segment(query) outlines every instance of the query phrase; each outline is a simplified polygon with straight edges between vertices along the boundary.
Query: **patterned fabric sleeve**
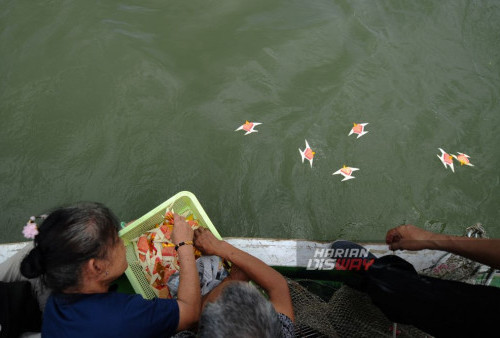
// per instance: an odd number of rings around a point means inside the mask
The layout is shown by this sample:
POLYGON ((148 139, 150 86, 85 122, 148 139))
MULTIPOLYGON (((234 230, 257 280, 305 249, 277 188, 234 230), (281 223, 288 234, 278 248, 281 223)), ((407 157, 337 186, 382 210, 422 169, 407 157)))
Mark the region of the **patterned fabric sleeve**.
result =
POLYGON ((287 316, 281 313, 278 313, 278 317, 280 322, 282 326, 282 337, 285 338, 294 338, 295 336, 294 325, 291 319, 287 316))

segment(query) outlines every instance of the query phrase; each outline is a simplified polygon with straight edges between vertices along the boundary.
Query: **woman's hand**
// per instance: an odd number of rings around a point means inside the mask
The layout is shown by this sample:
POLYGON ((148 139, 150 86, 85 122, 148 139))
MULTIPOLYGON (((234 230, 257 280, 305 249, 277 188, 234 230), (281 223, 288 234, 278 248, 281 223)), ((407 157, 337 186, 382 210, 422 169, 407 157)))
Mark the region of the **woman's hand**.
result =
POLYGON ((174 214, 174 224, 172 234, 172 240, 175 245, 177 245, 182 242, 192 241, 194 233, 191 227, 185 220, 185 218, 175 213, 174 214))
POLYGON ((199 250, 205 255, 213 255, 222 256, 218 254, 222 241, 217 239, 210 231, 204 228, 200 227, 194 233, 194 241, 195 247, 199 250))

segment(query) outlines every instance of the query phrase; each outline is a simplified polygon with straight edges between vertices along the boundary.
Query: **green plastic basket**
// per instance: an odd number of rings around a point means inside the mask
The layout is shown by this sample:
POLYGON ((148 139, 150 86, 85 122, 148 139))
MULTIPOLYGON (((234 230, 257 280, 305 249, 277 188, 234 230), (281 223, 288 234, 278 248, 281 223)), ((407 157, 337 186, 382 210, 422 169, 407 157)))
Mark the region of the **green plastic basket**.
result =
POLYGON ((126 249, 126 258, 129 265, 125 272, 135 292, 142 295, 146 299, 151 299, 157 297, 145 276, 142 268, 137 258, 132 241, 146 232, 154 228, 156 224, 162 222, 167 207, 171 207, 174 212, 180 214, 187 212, 192 213, 200 225, 210 230, 218 239, 222 239, 215 227, 212 223, 194 194, 187 191, 183 191, 178 193, 146 214, 135 221, 119 232, 119 236, 123 239, 126 249))

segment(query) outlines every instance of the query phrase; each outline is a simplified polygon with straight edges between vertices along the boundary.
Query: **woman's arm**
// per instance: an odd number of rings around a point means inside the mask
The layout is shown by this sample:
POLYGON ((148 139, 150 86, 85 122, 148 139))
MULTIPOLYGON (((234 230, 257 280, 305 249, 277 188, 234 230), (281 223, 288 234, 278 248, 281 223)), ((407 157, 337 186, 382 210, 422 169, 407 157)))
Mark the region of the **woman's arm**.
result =
MULTIPOLYGON (((199 321, 201 309, 201 294, 198 273, 195 262, 193 245, 182 245, 177 249, 180 265, 180 276, 177 301, 179 308, 179 322, 177 330, 180 331, 188 329, 199 321)), ((180 216, 174 213, 174 225, 172 235, 173 243, 177 245, 181 242, 193 241, 193 231, 187 222, 180 216)))
POLYGON ((252 280, 261 286, 268 293, 270 300, 276 311, 284 314, 294 320, 293 308, 287 282, 281 274, 257 258, 243 251, 238 249, 226 242, 216 239, 211 232, 205 229, 200 228, 195 231, 195 244, 198 249, 204 253, 210 255, 216 255, 230 261, 234 264, 252 280))
POLYGON ((454 236, 433 233, 411 225, 402 225, 388 231, 386 237, 386 242, 389 246, 391 250, 416 250, 427 249, 447 251, 473 260, 500 270, 500 239, 490 239, 474 238, 454 236))

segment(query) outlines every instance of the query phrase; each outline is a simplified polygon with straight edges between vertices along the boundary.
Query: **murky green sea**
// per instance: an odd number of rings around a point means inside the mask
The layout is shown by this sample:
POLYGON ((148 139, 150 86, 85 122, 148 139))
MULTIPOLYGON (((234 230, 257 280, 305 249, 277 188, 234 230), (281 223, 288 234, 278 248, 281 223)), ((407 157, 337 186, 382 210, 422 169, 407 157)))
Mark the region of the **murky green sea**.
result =
POLYGON ((83 200, 101 201, 113 209, 122 221, 137 218, 181 190, 193 191, 222 235, 319 239, 382 240, 388 228, 406 222, 451 234, 461 234, 465 227, 481 221, 491 236, 500 236, 500 128, 500 1, 408 1, 288 0, 106 1, 54 0, 38 1, 0 0, 0 242, 23 241, 21 231, 29 216, 43 213, 56 206, 83 200), (445 168, 437 156, 439 146, 450 153, 465 152, 475 167, 461 166, 455 160, 455 173, 445 168), (305 138, 316 153, 312 169, 307 161, 302 163, 298 148, 303 148, 305 138), (353 180, 341 182, 341 176, 331 174, 344 165, 360 168, 353 180), (251 135, 233 131, 247 120, 264 123, 251 135), (360 138, 347 135, 354 123, 368 122, 369 133, 360 138))

